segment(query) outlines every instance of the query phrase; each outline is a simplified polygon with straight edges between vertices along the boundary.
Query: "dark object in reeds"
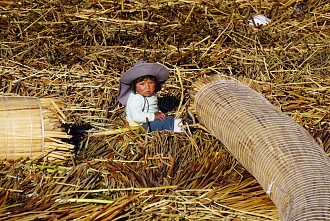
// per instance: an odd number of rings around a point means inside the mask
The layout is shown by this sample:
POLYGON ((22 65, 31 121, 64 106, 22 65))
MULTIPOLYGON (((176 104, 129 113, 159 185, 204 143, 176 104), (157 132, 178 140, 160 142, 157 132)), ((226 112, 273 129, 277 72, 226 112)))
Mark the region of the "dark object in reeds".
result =
POLYGON ((167 113, 173 110, 178 107, 180 103, 180 99, 172 95, 165 95, 158 97, 158 106, 161 112, 162 111, 163 113, 167 113))
POLYGON ((88 124, 74 123, 64 123, 66 124, 62 124, 62 126, 67 134, 71 137, 70 138, 64 139, 62 140, 70 144, 74 145, 74 153, 76 153, 82 148, 83 142, 86 138, 88 134, 93 128, 92 126, 88 124))
POLYGON ((255 177, 278 208, 280 220, 330 220, 330 160, 323 150, 306 130, 296 122, 276 108, 261 95, 247 86, 235 80, 225 77, 216 76, 212 78, 204 78, 195 84, 194 101, 193 107, 201 123, 207 127, 213 135, 217 137, 249 172, 255 177))

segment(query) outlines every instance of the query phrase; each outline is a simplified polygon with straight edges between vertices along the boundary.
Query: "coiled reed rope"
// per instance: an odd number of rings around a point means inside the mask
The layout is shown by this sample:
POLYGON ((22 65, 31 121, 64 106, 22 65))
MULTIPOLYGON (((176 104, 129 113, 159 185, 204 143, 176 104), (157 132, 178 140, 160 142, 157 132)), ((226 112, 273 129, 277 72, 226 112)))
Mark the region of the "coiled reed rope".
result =
POLYGON ((255 177, 278 208, 280 220, 330 220, 330 160, 323 150, 314 140, 307 131, 292 119, 277 109, 260 94, 252 89, 237 81, 222 77, 214 77, 212 78, 205 78, 195 84, 195 90, 192 94, 194 99, 193 108, 199 120, 214 136, 218 138, 245 168, 255 177))

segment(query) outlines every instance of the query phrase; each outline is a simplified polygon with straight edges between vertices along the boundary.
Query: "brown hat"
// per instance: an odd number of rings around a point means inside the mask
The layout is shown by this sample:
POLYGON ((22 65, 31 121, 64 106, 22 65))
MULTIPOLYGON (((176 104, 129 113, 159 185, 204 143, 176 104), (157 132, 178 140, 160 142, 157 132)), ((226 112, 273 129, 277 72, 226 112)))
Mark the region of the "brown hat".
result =
MULTIPOLYGON (((151 75, 156 77, 158 84, 161 85, 169 78, 169 73, 168 69, 164 66, 158 63, 149 63, 144 61, 140 61, 140 62, 135 63, 129 70, 124 73, 120 79, 118 98, 118 101, 122 104, 126 106, 127 102, 131 89, 131 85, 134 80, 140 77, 147 75, 151 75)), ((155 92, 158 92, 161 88, 161 86, 157 87, 155 92)))

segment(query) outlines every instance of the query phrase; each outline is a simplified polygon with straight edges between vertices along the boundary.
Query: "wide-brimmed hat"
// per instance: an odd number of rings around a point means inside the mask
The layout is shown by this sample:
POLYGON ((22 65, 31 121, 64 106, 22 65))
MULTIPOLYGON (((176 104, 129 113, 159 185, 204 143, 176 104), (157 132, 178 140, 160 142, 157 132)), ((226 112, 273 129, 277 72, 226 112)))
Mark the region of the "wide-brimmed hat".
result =
POLYGON ((158 92, 161 88, 163 83, 167 80, 169 76, 169 72, 167 68, 161 64, 157 63, 151 63, 143 61, 142 61, 135 63, 132 67, 121 76, 120 80, 118 97, 118 101, 122 104, 126 106, 127 102, 131 89, 131 85, 135 79, 147 75, 151 75, 156 77, 158 83, 158 87, 157 87, 155 92, 158 92))

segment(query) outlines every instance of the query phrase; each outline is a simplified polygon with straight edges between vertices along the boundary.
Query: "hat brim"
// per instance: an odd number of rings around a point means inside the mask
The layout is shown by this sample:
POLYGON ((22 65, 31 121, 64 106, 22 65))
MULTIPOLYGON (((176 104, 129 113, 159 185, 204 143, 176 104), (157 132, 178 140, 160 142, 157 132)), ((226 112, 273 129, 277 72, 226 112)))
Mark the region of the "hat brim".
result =
MULTIPOLYGON (((169 77, 169 73, 168 69, 164 66, 158 63, 139 62, 124 73, 120 79, 119 91, 118 96, 118 101, 122 104, 126 106, 127 102, 131 89, 131 85, 134 80, 140 77, 147 75, 155 76, 159 85, 163 84, 168 78, 169 77)), ((157 87, 155 92, 158 92, 161 88, 162 87, 157 87)))

